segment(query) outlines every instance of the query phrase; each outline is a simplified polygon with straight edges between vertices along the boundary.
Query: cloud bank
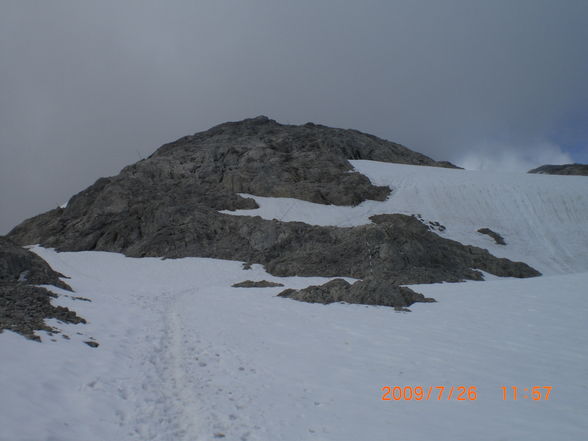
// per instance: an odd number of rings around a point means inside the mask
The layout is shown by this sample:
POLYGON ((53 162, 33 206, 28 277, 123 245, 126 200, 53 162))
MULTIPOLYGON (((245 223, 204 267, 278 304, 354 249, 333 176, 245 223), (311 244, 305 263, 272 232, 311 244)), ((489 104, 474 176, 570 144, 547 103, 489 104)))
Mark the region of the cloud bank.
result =
POLYGON ((540 163, 577 160, 587 145, 578 119, 588 111, 588 59, 584 43, 588 40, 588 3, 584 1, 504 0, 388 1, 300 0, 296 2, 203 0, 78 2, 74 1, 28 2, 5 0, 0 7, 0 234, 26 217, 57 206, 101 176, 117 173, 123 166, 149 154, 161 144, 222 122, 263 114, 285 123, 313 122, 365 131, 403 144, 439 160, 449 160, 471 167, 496 167, 522 171, 540 163))

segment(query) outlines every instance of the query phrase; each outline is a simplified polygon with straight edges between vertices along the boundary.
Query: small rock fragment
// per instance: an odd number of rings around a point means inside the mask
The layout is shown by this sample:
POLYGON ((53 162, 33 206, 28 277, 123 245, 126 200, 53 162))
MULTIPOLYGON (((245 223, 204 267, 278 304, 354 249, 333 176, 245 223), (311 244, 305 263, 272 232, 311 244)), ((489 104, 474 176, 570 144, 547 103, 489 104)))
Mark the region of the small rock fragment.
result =
POLYGON ((247 280, 245 281, 233 284, 232 287, 249 288, 257 288, 276 287, 280 287, 284 286, 283 284, 264 280, 260 281, 255 281, 247 280))

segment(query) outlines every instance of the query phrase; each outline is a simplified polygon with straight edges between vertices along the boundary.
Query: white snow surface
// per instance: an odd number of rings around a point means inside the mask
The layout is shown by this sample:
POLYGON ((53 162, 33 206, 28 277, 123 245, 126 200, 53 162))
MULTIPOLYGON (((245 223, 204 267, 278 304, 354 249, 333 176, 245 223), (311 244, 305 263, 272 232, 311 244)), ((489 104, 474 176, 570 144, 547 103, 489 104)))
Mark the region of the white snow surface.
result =
POLYGON ((284 221, 299 221, 316 225, 352 226, 370 223, 369 217, 375 214, 390 213, 419 214, 427 221, 438 221, 447 229, 439 235, 464 243, 488 249, 494 255, 528 263, 546 275, 588 271, 588 178, 581 176, 561 176, 462 170, 388 163, 353 159, 352 164, 356 170, 369 178, 374 185, 387 185, 393 190, 386 202, 366 201, 354 207, 327 206, 289 198, 271 198, 242 194, 256 200, 260 208, 252 210, 222 211, 234 215, 256 215, 266 219, 278 219, 284 221), (498 245, 489 236, 477 233, 477 229, 490 228, 503 236, 508 246, 498 245))
POLYGON ((200 258, 171 259, 133 258, 106 252, 59 253, 38 246, 30 248, 66 276, 75 293, 51 287, 60 296, 52 303, 70 307, 89 321, 75 326, 48 319, 62 334, 39 333, 44 343, 33 342, 7 330, 0 334, 0 441, 197 441, 221 439, 232 441, 344 441, 513 440, 577 441, 588 439, 588 317, 587 196, 585 178, 475 172, 353 161, 354 166, 378 185, 391 185, 395 191, 386 202, 367 202, 355 208, 322 206, 299 201, 259 198, 259 215, 326 225, 367 223, 371 213, 401 212, 439 221, 447 227, 445 236, 490 249, 492 253, 526 261, 548 275, 529 279, 504 279, 488 275, 487 281, 412 286, 438 303, 412 304, 410 313, 396 312, 392 308, 343 304, 317 305, 276 297, 280 290, 324 283, 329 278, 273 277, 257 265, 245 271, 240 262, 200 258), (477 400, 436 399, 435 392, 429 400, 382 401, 383 386, 477 387, 477 400), (232 288, 231 284, 249 279, 283 282, 284 288, 232 288), (549 400, 524 399, 524 388, 552 386, 549 400), (508 246, 497 246, 475 230, 488 226, 504 236, 508 246), (503 387, 519 387, 519 400, 503 399, 503 387), (94 349, 82 342, 93 340, 101 345, 94 349))

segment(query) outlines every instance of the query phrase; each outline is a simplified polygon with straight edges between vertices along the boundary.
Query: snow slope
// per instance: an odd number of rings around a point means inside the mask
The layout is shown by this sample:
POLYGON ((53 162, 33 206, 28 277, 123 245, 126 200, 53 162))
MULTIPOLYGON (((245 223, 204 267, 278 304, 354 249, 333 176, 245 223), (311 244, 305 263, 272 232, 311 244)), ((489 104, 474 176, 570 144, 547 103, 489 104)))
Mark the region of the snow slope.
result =
POLYGON ((0 441, 195 441, 221 439, 243 441, 344 441, 513 440, 578 441, 588 438, 588 255, 588 178, 490 173, 354 161, 354 166, 378 185, 388 184, 395 190, 386 202, 366 202, 354 208, 325 206, 287 199, 256 198, 262 207, 251 214, 326 225, 355 225, 367 222, 371 214, 387 212, 417 213, 446 225, 445 236, 488 248, 492 253, 527 262, 549 275, 528 279, 504 279, 488 276, 488 281, 415 286, 416 290, 438 299, 438 303, 412 305, 412 313, 399 313, 389 308, 339 304, 313 305, 275 297, 280 290, 324 283, 328 278, 276 278, 257 265, 244 271, 240 262, 198 258, 175 259, 131 258, 104 252, 59 253, 39 247, 32 248, 56 270, 71 277, 68 281, 77 295, 93 301, 74 300, 69 292, 50 288, 61 295, 54 303, 71 307, 88 320, 87 326, 51 322, 70 338, 42 333, 42 345, 10 332, 0 333, 0 441), (382 386, 476 386, 476 401, 438 400, 382 401, 382 386), (232 289, 231 284, 248 279, 280 281, 285 288, 232 289), (552 386, 550 399, 537 401, 522 398, 524 387, 552 386), (499 246, 475 230, 488 226, 503 235, 509 245, 499 246), (518 386, 519 400, 502 399, 502 387, 518 386), (82 343, 91 339, 101 343, 96 349, 82 343))
POLYGON ((44 345, 7 332, 0 336, 0 440, 92 441, 97 440, 211 440, 222 436, 228 440, 474 440, 582 440, 588 432, 588 326, 587 273, 520 280, 514 279, 419 286, 424 295, 436 297, 440 303, 412 305, 413 313, 398 313, 389 308, 354 305, 313 305, 275 297, 281 288, 251 289, 231 288, 230 284, 247 279, 280 281, 291 288, 325 281, 319 278, 275 278, 257 266, 246 272, 238 262, 193 258, 175 260, 135 259, 102 252, 61 253, 35 248, 56 270, 73 276, 70 282, 78 295, 93 299, 91 303, 61 297, 60 304, 71 305, 90 321, 88 325, 58 325, 72 340, 43 335, 44 345), (386 386, 477 386, 478 400, 381 401, 381 387, 386 386), (553 386, 549 401, 503 400, 501 386, 553 386), (81 343, 91 336, 101 344, 95 350, 81 343))
POLYGON ((258 215, 264 218, 303 222, 319 225, 351 226, 369 223, 369 215, 385 213, 419 214, 428 221, 438 221, 447 228, 441 235, 461 242, 486 248, 495 255, 526 262, 546 275, 588 271, 588 178, 579 176, 559 176, 460 170, 356 160, 351 162, 356 170, 370 178, 374 185, 387 185, 394 191, 385 202, 366 201, 355 207, 328 206, 287 198, 268 198, 248 195, 256 200, 261 208, 253 210, 224 211, 234 215, 258 215), (496 245, 490 237, 476 232, 485 226, 501 234, 508 246, 496 245))

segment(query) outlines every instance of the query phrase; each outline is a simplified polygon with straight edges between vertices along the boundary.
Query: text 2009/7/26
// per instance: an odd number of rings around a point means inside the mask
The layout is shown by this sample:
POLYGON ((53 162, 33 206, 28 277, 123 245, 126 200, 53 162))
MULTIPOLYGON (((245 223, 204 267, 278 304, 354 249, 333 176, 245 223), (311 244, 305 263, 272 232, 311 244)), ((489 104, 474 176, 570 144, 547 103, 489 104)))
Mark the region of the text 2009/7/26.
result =
POLYGON ((453 386, 449 387, 443 386, 430 386, 426 387, 418 386, 407 386, 403 387, 397 386, 385 386, 381 388, 382 394, 382 400, 386 401, 395 400, 397 401, 402 400, 438 400, 447 399, 445 400, 473 401, 477 399, 477 391, 475 386, 465 387, 467 386, 453 386))

